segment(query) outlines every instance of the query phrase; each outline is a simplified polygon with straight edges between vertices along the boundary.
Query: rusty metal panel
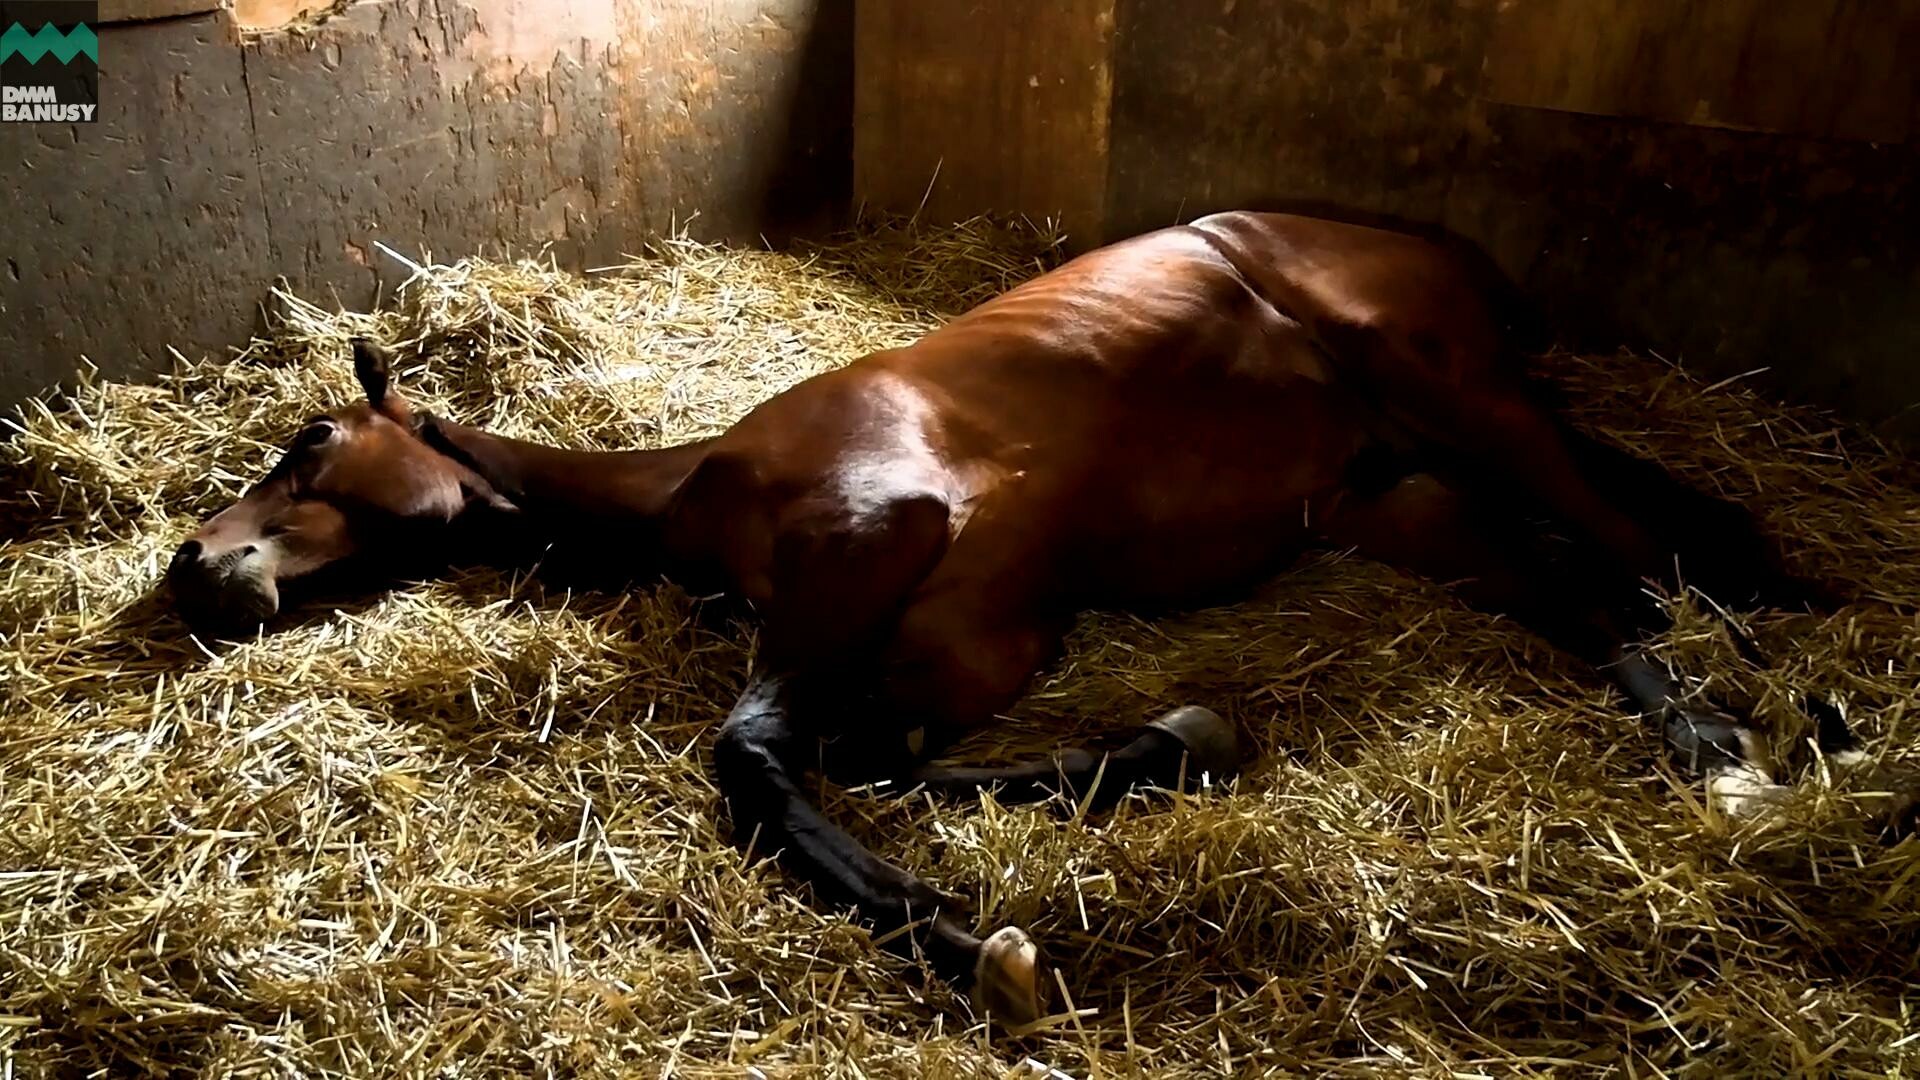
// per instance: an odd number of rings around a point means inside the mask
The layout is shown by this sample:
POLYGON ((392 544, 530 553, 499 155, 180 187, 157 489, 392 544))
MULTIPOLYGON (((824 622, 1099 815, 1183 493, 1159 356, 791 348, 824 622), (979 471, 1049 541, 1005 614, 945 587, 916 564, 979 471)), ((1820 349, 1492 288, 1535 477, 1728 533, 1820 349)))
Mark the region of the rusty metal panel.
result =
POLYGON ((1890 142, 1904 141, 1911 134, 1920 66, 1920 2, 1911 0, 1537 0, 1509 0, 1500 7, 1486 65, 1486 98, 1505 104, 1760 131, 1890 142))
MULTIPOLYGON (((1260 205, 1383 213, 1448 227, 1482 244, 1549 309, 1556 328, 1578 343, 1647 345, 1703 371, 1732 374, 1767 366, 1771 385, 1920 441, 1920 313, 1912 302, 1920 277, 1920 138, 1900 144, 1741 130, 1497 103, 1487 97, 1506 15, 1532 0, 1216 0, 1191 5, 1121 0, 1107 206, 1110 234, 1123 235, 1232 206, 1260 205)), ((1815 98, 1826 90, 1806 80, 1785 80, 1771 90, 1815 98)), ((1888 100, 1904 95, 1913 68, 1888 74, 1888 100)), ((1577 11, 1621 11, 1615 0, 1569 0, 1577 11)), ((1911 10, 1916 0, 1898 0, 1877 10, 1911 10)), ((1875 69, 1863 59, 1856 64, 1862 81, 1875 69)))

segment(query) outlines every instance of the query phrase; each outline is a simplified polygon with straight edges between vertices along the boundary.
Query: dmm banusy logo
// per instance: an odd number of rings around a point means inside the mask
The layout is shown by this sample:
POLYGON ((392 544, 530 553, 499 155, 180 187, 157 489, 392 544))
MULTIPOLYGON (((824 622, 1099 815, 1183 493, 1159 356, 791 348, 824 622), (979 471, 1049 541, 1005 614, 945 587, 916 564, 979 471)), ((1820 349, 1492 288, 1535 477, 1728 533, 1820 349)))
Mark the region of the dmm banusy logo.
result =
POLYGON ((94 27, 98 16, 96 0, 0 0, 0 123, 83 123, 97 120, 99 43, 94 27))

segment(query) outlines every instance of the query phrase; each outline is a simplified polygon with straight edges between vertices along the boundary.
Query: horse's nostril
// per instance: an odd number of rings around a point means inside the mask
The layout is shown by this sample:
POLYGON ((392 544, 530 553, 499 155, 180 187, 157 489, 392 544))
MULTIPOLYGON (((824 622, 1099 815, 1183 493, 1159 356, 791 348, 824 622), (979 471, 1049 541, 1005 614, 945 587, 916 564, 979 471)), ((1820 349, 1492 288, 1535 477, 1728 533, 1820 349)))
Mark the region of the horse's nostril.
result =
POLYGON ((246 544, 240 551, 240 557, 244 558, 255 554, 258 550, 257 545, 251 544, 246 544))
POLYGON ((196 540, 188 540, 178 548, 173 559, 174 566, 178 567, 198 559, 203 549, 202 544, 196 540))

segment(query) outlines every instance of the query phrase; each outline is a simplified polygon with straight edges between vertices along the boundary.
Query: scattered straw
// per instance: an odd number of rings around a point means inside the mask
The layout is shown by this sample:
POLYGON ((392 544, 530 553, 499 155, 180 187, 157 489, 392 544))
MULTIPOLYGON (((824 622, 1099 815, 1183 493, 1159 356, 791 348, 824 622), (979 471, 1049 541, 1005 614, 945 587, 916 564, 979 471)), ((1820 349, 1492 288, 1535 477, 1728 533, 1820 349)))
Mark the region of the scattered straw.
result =
MULTIPOLYGON (((1045 238, 977 225, 919 236, 881 230, 794 256, 677 242, 586 281, 535 263, 437 266, 384 315, 341 314, 278 296, 273 334, 233 360, 189 364, 158 386, 86 382, 71 397, 26 409, 0 457, 0 1075, 146 1072, 214 1076, 894 1076, 1351 1074, 1912 1075, 1919 1069, 1920 842, 1889 849, 1870 841, 1845 793, 1814 771, 1785 827, 1762 832, 1721 821, 1664 767, 1657 739, 1540 644, 1424 585, 1350 558, 1315 558, 1242 605, 1152 622, 1097 615, 982 754, 1114 732, 1176 702, 1201 701, 1233 714, 1260 757, 1226 790, 1126 802, 1110 819, 823 793, 827 808, 888 855, 977 900, 984 922, 1025 924, 1047 945, 1078 1014, 1022 1041, 995 1041, 841 918, 812 911, 778 870, 744 863, 720 830, 705 741, 741 684, 752 637, 669 589, 572 596, 488 572, 412 587, 247 645, 202 649, 150 595, 169 549, 195 520, 237 494, 305 415, 351 394, 346 339, 364 332, 404 345, 406 389, 449 414, 572 446, 656 445, 718 430, 757 401, 823 368, 902 341, 1051 260, 1045 238)), ((1802 687, 1836 691, 1878 753, 1913 759, 1920 712, 1920 502, 1911 468, 1810 414, 1764 405, 1737 383, 1711 392, 1653 360, 1553 355, 1544 362, 1572 390, 1577 416, 1711 488, 1752 500, 1806 568, 1857 587, 1864 599, 1831 619, 1769 617, 1754 624, 1780 670, 1748 672, 1709 621, 1686 609, 1667 645, 1724 700, 1751 707, 1804 775, 1806 727, 1785 704, 1802 687)))

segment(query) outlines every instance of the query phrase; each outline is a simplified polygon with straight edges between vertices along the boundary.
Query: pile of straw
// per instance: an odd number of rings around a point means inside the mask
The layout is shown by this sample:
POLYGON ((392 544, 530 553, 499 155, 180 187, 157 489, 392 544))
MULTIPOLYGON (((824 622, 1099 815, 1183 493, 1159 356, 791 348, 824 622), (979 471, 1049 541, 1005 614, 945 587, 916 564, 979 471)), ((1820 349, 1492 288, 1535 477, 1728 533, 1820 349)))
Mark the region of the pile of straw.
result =
POLYGON ((754 638, 670 587, 575 595, 488 571, 412 586, 247 644, 203 647, 153 594, 171 546, 257 476, 306 415, 352 396, 347 339, 364 333, 402 345, 405 390, 445 414, 572 446, 657 445, 715 431, 776 390, 875 348, 898 344, 1054 259, 1048 237, 978 224, 925 236, 882 230, 795 255, 667 243, 632 264, 575 277, 534 262, 433 266, 384 314, 339 313, 279 294, 270 333, 235 358, 186 364, 158 386, 94 382, 21 414, 0 463, 0 1076, 142 1072, 216 1076, 884 1076, 1374 1074, 1470 1075, 1615 1067, 1628 1075, 1911 1075, 1920 1070, 1920 842, 1877 844, 1851 792, 1813 762, 1793 693, 1834 692, 1878 755, 1914 761, 1920 715, 1920 501, 1911 467, 1826 422, 1642 358, 1547 356, 1583 423, 1657 457, 1699 485, 1752 501, 1804 570, 1845 583, 1860 599, 1832 618, 1768 616, 1750 624, 1779 667, 1748 669, 1713 622, 1685 605, 1665 646, 1721 700, 1752 710, 1802 783, 1787 821, 1769 830, 1723 819, 1665 764, 1658 738, 1573 667, 1510 625, 1461 609, 1441 590, 1337 553, 1312 559, 1241 605, 1152 621, 1096 614, 980 755, 1100 738, 1188 700, 1231 714, 1254 756, 1241 779, 1196 795, 1131 799, 1109 818, 821 792, 827 810, 888 856, 977 901, 982 924, 1030 927, 1058 966, 1072 1012, 1019 1040, 971 1025, 961 1003, 728 843, 707 767, 708 737, 742 683, 754 638))

